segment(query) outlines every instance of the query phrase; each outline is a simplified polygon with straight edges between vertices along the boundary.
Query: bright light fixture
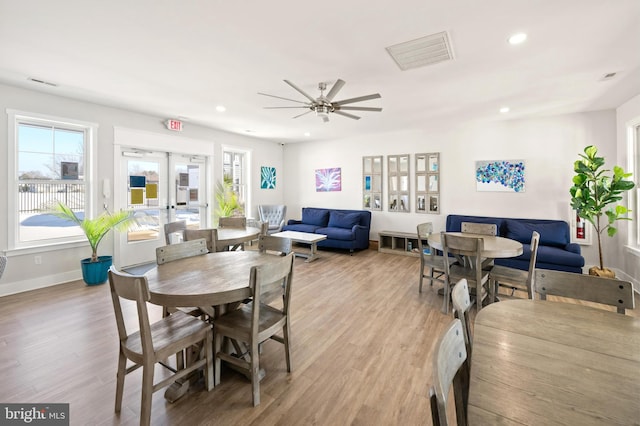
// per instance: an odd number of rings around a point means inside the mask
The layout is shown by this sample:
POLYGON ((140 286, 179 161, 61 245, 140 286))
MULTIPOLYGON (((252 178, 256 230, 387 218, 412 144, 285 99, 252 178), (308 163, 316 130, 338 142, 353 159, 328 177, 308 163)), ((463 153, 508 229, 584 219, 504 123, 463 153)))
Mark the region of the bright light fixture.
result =
POLYGON ((499 112, 505 114, 503 113, 508 113, 510 110, 510 108, 506 106, 500 108, 499 112))
POLYGON ((524 33, 518 33, 514 34, 508 38, 508 42, 513 45, 521 44, 522 43, 527 39, 527 35, 524 33))
POLYGON ((226 107, 222 106, 223 105, 219 105, 217 106, 216 107, 216 111, 220 112, 224 112, 226 111, 226 107))
POLYGON ((311 136, 311 133, 310 132, 306 132, 305 131, 304 136, 307 137, 311 136))

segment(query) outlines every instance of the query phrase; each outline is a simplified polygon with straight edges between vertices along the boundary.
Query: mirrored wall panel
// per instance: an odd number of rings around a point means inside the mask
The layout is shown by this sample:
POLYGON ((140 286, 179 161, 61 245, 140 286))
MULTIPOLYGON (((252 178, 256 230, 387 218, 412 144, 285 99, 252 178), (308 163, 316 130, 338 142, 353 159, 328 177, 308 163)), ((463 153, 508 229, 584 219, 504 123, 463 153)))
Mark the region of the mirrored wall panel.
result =
POLYGON ((388 156, 388 191, 389 195, 388 202, 388 210, 391 212, 410 212, 410 186, 409 182, 410 164, 409 165, 410 158, 409 153, 405 155, 392 155, 388 156))
POLYGON ((415 164, 416 170, 415 174, 416 180, 416 187, 415 191, 416 203, 416 213, 423 213, 439 214, 440 176, 440 168, 439 153, 422 153, 420 154, 415 154, 415 164))
POLYGON ((383 156, 365 156, 363 159, 363 208, 369 210, 373 210, 382 211, 382 170, 383 156))

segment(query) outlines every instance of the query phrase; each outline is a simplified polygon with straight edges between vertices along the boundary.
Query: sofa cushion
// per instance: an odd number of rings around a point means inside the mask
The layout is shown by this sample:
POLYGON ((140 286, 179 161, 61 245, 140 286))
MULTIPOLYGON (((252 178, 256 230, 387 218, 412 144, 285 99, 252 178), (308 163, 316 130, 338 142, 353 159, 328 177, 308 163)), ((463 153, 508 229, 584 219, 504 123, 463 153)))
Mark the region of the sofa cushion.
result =
POLYGON ((568 243, 566 230, 567 226, 566 223, 560 222, 540 223, 528 222, 506 219, 506 226, 507 228, 506 237, 524 243, 530 243, 533 230, 540 234, 540 245, 563 247, 568 243))
POLYGON ((315 233, 327 235, 327 239, 331 240, 335 240, 348 241, 355 240, 355 233, 350 229, 334 227, 326 227, 324 228, 320 228, 316 229, 315 233))
POLYGON ((313 225, 321 227, 326 227, 329 219, 329 210, 322 209, 306 208, 302 208, 302 221, 304 224, 313 225))
POLYGON ((283 231, 293 231, 311 233, 315 233, 316 231, 319 227, 315 225, 311 225, 302 223, 298 223, 294 224, 290 224, 283 227, 283 231))
POLYGON ((360 220, 361 214, 356 212, 348 213, 337 211, 331 210, 329 218, 328 227, 332 227, 343 228, 351 230, 353 226, 359 224, 360 220))

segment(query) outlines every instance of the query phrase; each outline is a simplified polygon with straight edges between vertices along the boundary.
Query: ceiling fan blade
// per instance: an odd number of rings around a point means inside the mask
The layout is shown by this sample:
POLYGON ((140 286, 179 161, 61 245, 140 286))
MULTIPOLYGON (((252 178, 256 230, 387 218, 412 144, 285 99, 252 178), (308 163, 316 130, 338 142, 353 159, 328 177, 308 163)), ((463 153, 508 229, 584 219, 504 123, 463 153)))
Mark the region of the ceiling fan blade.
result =
POLYGON ((335 102, 332 102, 332 104, 337 105, 342 105, 363 101, 374 99, 381 98, 381 95, 376 93, 376 94, 367 95, 348 99, 335 102))
POLYGON ((374 111, 378 112, 382 111, 382 108, 374 107, 363 107, 351 106, 353 107, 347 106, 339 106, 339 105, 335 107, 334 106, 335 110, 345 110, 366 111, 374 111))
POLYGON ((330 102, 341 89, 345 84, 345 81, 338 79, 334 85, 332 87, 325 97, 325 98, 330 102))
POLYGON ((360 118, 360 117, 347 113, 343 112, 339 110, 334 110, 333 113, 357 120, 361 119, 360 118))
POLYGON ((276 98, 289 101, 298 103, 302 103, 306 104, 306 102, 298 101, 300 100, 295 100, 278 96, 259 92, 257 93, 260 95, 276 98))
POLYGON ((301 89, 291 82, 287 80, 284 80, 284 82, 291 86, 293 88, 308 99, 313 103, 317 102, 315 101, 317 100, 313 98, 301 89))
POLYGON ((263 107, 263 109, 298 109, 303 108, 307 109, 310 107, 308 106, 284 106, 280 107, 263 107))
POLYGON ((297 115, 293 117, 292 118, 294 119, 300 117, 309 113, 313 111, 310 111, 312 110, 305 112, 301 114, 297 115))

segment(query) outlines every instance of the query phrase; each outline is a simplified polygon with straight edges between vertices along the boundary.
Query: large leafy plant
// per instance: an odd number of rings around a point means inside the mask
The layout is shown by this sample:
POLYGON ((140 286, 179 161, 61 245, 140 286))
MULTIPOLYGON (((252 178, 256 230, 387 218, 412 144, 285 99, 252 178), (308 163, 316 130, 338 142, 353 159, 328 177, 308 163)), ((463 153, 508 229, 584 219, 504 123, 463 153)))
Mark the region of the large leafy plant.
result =
POLYGON ((226 175, 225 178, 222 182, 218 181, 216 184, 215 195, 216 203, 215 216, 216 220, 221 217, 227 217, 237 215, 242 215, 244 212, 244 206, 238 199, 238 194, 233 191, 233 186, 231 180, 226 178, 226 175))
POLYGON ((80 219, 65 203, 58 202, 52 206, 51 214, 75 223, 82 229, 92 249, 91 262, 98 262, 98 257, 97 250, 101 241, 108 232, 112 229, 124 230, 128 228, 133 219, 133 212, 127 211, 121 211, 113 213, 103 212, 95 218, 91 219, 86 218, 80 219))
POLYGON ((625 215, 631 210, 624 206, 615 204, 623 199, 622 193, 633 188, 635 183, 625 178, 631 177, 631 173, 626 173, 620 166, 614 166, 612 175, 610 170, 604 168, 605 158, 597 156, 598 149, 594 146, 587 146, 584 150, 584 154, 580 154, 581 158, 574 162, 574 170, 576 174, 573 178, 573 185, 570 189, 572 208, 576 210, 578 215, 593 225, 597 236, 599 255, 600 270, 604 269, 601 241, 601 234, 606 231, 609 236, 614 236, 618 230, 614 225, 617 220, 632 220, 625 215), (606 216, 607 220, 601 223, 602 216, 606 216))

